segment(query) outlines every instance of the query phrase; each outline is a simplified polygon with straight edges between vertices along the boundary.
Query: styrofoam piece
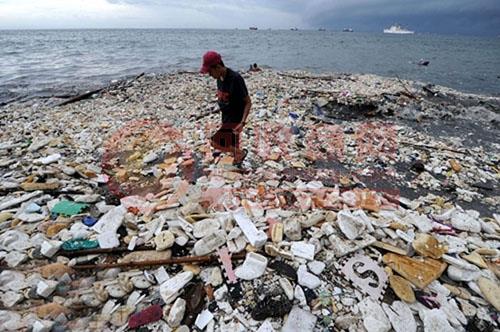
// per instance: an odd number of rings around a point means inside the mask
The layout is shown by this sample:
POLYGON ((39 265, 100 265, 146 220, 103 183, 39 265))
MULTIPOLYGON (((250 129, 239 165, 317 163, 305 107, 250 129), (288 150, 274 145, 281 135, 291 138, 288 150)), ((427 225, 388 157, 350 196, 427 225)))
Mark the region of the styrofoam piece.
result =
POLYGON ((304 265, 300 265, 297 271, 298 283, 302 286, 304 286, 310 289, 313 289, 321 285, 321 281, 318 277, 311 273, 307 271, 307 267, 304 265))
POLYGON ((192 224, 193 228, 193 236, 196 238, 202 238, 216 231, 222 227, 217 219, 213 219, 207 218, 209 219, 204 219, 199 221, 192 224))
POLYGON ((374 300, 370 298, 366 298, 358 304, 358 306, 362 314, 363 318, 363 324, 368 332, 387 332, 391 330, 391 325, 389 320, 383 310, 380 304, 374 300))
POLYGON ((451 214, 451 223, 454 228, 464 231, 472 232, 477 233, 481 231, 481 224, 479 220, 472 215, 468 213, 464 213, 460 211, 456 210, 451 214))
POLYGON ((294 296, 294 290, 293 286, 289 280, 283 277, 279 279, 279 281, 280 285, 285 293, 289 300, 293 300, 294 296))
POLYGON ((298 285, 296 285, 294 291, 294 297, 298 302, 301 306, 303 306, 307 305, 307 300, 304 292, 302 288, 298 285))
POLYGON ((313 331, 316 323, 317 317, 310 312, 302 309, 298 306, 294 306, 290 312, 287 319, 284 324, 282 332, 304 332, 313 331))
POLYGON ((424 325, 424 331, 430 331, 449 332, 456 331, 452 327, 448 321, 445 313, 440 309, 434 309, 430 310, 426 309, 419 310, 419 315, 424 325))
MULTIPOLYGON (((28 248, 32 246, 29 236, 25 233, 17 230, 9 230, 4 233, 0 235, 0 249, 10 251, 15 250, 19 250, 21 251, 28 248)), ((44 242, 46 237, 43 237, 44 242)))
POLYGON ((134 250, 137 243, 138 237, 134 235, 131 239, 129 243, 127 248, 129 251, 133 251, 134 250))
POLYGON ((213 318, 215 316, 208 310, 203 310, 197 317, 195 323, 195 324, 199 329, 203 330, 213 318))
POLYGON ((224 230, 219 230, 197 241, 194 246, 194 253, 199 256, 208 254, 214 251, 226 243, 226 234, 224 230))
POLYGON ((171 278, 163 266, 161 266, 161 267, 154 271, 154 275, 159 285, 171 278))
POLYGON ((109 299, 104 305, 101 310, 101 314, 104 315, 109 315, 111 314, 113 309, 114 309, 116 305, 116 302, 117 301, 109 299))
POLYGON ((4 306, 8 308, 9 308, 24 300, 24 297, 22 293, 17 293, 12 291, 8 291, 2 294, 2 301, 4 306))
POLYGON ((403 220, 403 222, 416 226, 421 233, 429 233, 432 229, 433 228, 431 220, 426 216, 414 212, 410 212, 403 220))
POLYGON ((154 242, 156 246, 156 250, 159 251, 165 250, 169 248, 173 245, 175 241, 175 237, 173 233, 167 230, 159 232, 160 233, 155 236, 154 241, 154 242))
POLYGON ((314 260, 315 251, 315 247, 314 245, 303 242, 292 242, 291 247, 291 251, 294 256, 300 257, 311 260, 314 260))
POLYGON ((170 327, 175 328, 179 326, 184 316, 186 308, 186 302, 184 299, 178 298, 173 304, 170 310, 168 315, 167 322, 170 327))
POLYGON ((33 163, 38 164, 49 165, 47 164, 53 163, 57 161, 62 158, 62 155, 58 153, 56 153, 45 157, 33 160, 33 163))
POLYGON ((256 332, 275 332, 275 331, 271 324, 267 319, 258 329, 256 332))
POLYGON ((54 322, 46 320, 35 320, 32 327, 32 332, 50 332, 54 324, 54 322))
POLYGON ((393 328, 397 332, 416 332, 417 328, 416 322, 413 316, 413 314, 409 306, 405 302, 399 301, 394 301, 391 306, 385 303, 382 303, 382 307, 389 319, 393 328))
POLYGON ((365 223, 358 217, 354 216, 349 210, 340 210, 337 215, 337 223, 340 229, 345 236, 350 240, 354 240, 359 236, 365 231, 366 227, 365 223))
POLYGON ((185 272, 182 272, 162 283, 160 287, 160 294, 165 303, 168 304, 172 302, 176 299, 179 294, 180 290, 193 278, 193 273, 189 271, 185 272))
POLYGON ((127 211, 124 206, 120 205, 115 207, 110 210, 100 218, 98 222, 92 227, 95 231, 99 233, 112 232, 116 233, 118 229, 121 225, 123 221, 125 215, 127 211))
POLYGON ((97 235, 97 240, 99 243, 99 247, 103 249, 115 248, 120 246, 120 242, 117 234, 113 232, 105 232, 97 235))
POLYGON ((43 191, 36 191, 34 192, 25 194, 20 197, 9 200, 0 204, 0 211, 4 210, 17 205, 21 203, 43 194, 43 191))
POLYGON ((50 296, 56 288, 58 284, 58 282, 57 281, 49 280, 40 280, 37 285, 36 293, 40 296, 46 298, 50 296))
POLYGON ((3 270, 0 274, 0 290, 3 291, 11 290, 17 292, 24 288, 26 288, 29 286, 25 280, 25 275, 21 272, 10 270, 3 270))
POLYGON ((235 275, 239 278, 246 280, 250 280, 258 278, 264 274, 268 262, 267 258, 257 253, 249 252, 246 256, 244 263, 242 265, 235 269, 235 275))
POLYGON ((313 261, 307 263, 307 267, 308 267, 310 271, 316 275, 320 275, 322 273, 326 266, 326 264, 320 261, 313 261))
POLYGON ((257 248, 262 247, 267 241, 267 236, 265 232, 257 229, 252 221, 246 214, 242 208, 233 213, 233 216, 238 225, 251 245, 257 248))
POLYGON ((41 246, 41 253, 45 256, 50 258, 55 254, 56 254, 60 247, 61 247, 62 243, 61 241, 50 240, 48 241, 44 241, 41 246))

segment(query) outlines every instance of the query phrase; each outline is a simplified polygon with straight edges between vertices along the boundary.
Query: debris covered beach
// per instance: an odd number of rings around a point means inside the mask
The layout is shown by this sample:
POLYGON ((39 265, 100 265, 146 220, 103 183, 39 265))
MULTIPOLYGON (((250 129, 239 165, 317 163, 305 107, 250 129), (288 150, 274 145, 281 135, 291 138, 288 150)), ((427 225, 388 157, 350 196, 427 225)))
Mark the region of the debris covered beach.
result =
POLYGON ((500 271, 499 98, 461 93, 441 86, 370 75, 264 71, 244 74, 253 104, 241 142, 250 151, 241 168, 234 167, 229 156, 213 156, 208 139, 220 123, 213 80, 195 73, 150 74, 114 83, 105 88, 70 99, 35 99, 1 106, 0 127, 0 330, 46 331, 278 331, 493 331, 499 328, 500 271))

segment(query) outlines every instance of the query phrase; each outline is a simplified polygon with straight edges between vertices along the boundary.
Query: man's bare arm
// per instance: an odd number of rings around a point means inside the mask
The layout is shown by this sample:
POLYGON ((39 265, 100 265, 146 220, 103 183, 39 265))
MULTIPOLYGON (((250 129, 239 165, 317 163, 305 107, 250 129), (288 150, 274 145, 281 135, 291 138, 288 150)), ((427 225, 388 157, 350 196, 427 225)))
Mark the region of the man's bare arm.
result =
POLYGON ((246 122, 247 119, 249 114, 250 109, 252 104, 250 96, 247 95, 244 100, 245 102, 244 110, 242 120, 238 127, 240 128, 238 129, 242 129, 242 128, 246 122))

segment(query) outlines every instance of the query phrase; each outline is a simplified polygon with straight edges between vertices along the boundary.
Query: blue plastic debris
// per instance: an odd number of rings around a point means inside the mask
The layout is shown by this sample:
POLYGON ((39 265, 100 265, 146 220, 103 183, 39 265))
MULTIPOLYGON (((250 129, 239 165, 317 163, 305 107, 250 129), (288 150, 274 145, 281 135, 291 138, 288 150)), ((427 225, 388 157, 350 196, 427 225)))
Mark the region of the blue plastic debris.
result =
POLYGON ((294 135, 298 135, 300 134, 300 130, 297 126, 293 125, 292 125, 290 129, 290 132, 294 135))
POLYGON ((90 227, 94 225, 97 221, 97 219, 90 216, 85 216, 82 221, 86 226, 90 227))

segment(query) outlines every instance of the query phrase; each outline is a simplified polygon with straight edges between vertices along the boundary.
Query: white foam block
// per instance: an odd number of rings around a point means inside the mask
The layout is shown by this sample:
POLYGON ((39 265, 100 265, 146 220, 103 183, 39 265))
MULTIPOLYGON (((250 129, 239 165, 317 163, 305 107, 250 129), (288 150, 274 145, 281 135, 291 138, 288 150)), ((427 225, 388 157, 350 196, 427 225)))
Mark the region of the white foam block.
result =
POLYGON ((308 244, 304 242, 293 242, 291 245, 291 251, 294 256, 300 257, 311 260, 314 260, 315 248, 315 246, 311 244, 308 244))
POLYGON ((243 209, 240 209, 234 213, 233 212, 233 216, 238 225, 243 232, 245 236, 252 246, 257 247, 262 247, 267 241, 267 237, 266 233, 262 231, 257 229, 252 221, 246 214, 243 209))

